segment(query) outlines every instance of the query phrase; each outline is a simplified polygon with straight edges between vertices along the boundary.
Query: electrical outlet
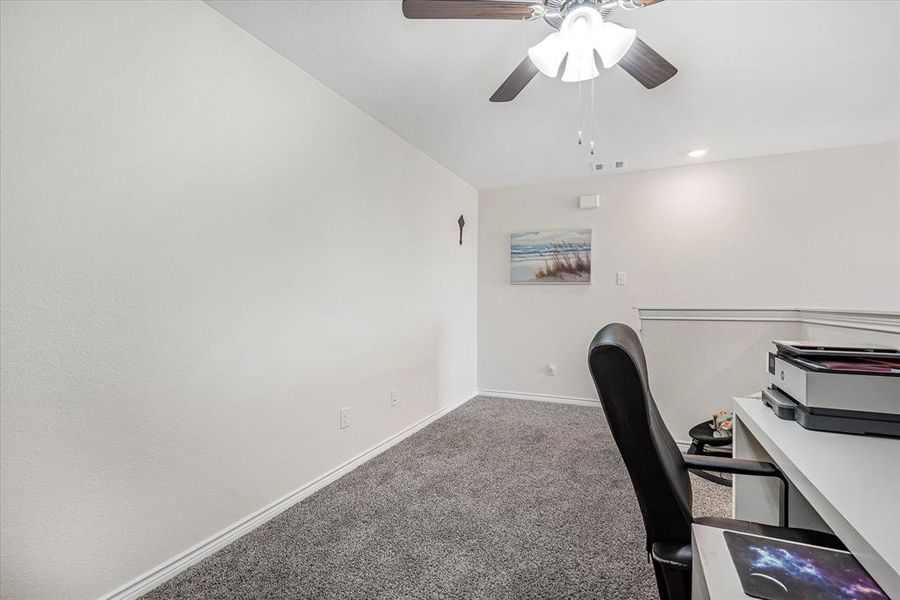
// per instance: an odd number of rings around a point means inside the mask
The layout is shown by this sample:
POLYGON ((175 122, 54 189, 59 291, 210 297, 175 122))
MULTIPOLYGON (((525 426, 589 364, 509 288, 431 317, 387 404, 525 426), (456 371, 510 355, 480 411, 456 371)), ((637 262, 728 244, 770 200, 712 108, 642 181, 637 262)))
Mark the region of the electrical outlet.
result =
POLYGON ((627 272, 616 272, 616 284, 619 286, 623 286, 627 285, 627 272))
POLYGON ((557 364, 553 363, 547 363, 546 367, 546 371, 548 376, 554 376, 554 378, 557 374, 557 364))
POLYGON ((391 395, 391 406, 397 406, 399 403, 400 396, 399 394, 399 390, 394 389, 396 390, 392 390, 391 395))
POLYGON ((347 407, 340 410, 340 429, 345 429, 349 427, 351 422, 350 420, 350 416, 349 412, 351 408, 347 407))

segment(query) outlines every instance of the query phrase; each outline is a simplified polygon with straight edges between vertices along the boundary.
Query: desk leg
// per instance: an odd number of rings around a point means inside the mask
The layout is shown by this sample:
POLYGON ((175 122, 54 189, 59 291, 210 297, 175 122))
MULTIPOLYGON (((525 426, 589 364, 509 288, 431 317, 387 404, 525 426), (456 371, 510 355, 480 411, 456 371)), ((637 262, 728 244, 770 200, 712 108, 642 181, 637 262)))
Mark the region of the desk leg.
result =
MULTIPOLYGON (((733 512, 736 519, 776 525, 779 521, 780 503, 780 481, 774 478, 743 476, 738 475, 734 477, 733 492, 733 512)), ((817 530, 831 533, 831 530, 803 496, 799 494, 794 486, 789 484, 789 526, 817 530)), ((736 417, 734 423, 734 457, 738 458, 769 462, 777 464, 754 436, 736 417)))
POLYGON ((692 529, 692 571, 691 600, 711 600, 709 589, 700 552, 697 546, 697 541, 692 529))

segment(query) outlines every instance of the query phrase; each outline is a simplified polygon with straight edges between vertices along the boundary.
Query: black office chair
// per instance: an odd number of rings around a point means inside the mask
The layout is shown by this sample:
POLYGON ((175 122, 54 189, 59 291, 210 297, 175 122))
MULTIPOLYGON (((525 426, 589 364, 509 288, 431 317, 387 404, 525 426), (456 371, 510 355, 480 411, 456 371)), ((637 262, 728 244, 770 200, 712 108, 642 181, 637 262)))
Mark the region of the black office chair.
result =
POLYGON ((845 549, 835 536, 823 533, 714 517, 694 518, 692 514, 692 493, 688 469, 779 478, 782 482, 782 525, 787 523, 787 481, 778 468, 769 463, 720 457, 683 455, 660 417, 649 388, 645 357, 637 334, 625 324, 614 323, 606 326, 594 337, 589 350, 589 366, 612 433, 630 476, 642 514, 646 532, 646 549, 652 559, 661 600, 688 600, 691 595, 691 524, 694 523, 810 544, 845 549))

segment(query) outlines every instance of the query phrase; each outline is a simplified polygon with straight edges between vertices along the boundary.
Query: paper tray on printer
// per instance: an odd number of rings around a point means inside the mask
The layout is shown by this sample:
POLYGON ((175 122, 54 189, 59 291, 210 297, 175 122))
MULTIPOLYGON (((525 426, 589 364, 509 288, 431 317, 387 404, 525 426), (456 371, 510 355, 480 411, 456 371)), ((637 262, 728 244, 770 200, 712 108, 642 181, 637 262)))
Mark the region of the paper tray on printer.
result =
POLYGON ((864 358, 879 358, 900 360, 900 350, 880 345, 854 346, 843 346, 823 344, 807 341, 791 341, 777 340, 773 342, 780 354, 795 357, 813 357, 818 358, 822 357, 847 358, 851 357, 864 358))
POLYGON ((810 369, 821 372, 900 376, 900 359, 887 359, 864 357, 845 357, 847 358, 790 356, 785 358, 810 369))
POLYGON ((802 427, 812 430, 863 435, 877 435, 893 437, 900 437, 900 415, 869 414, 856 411, 811 409, 800 404, 779 390, 771 388, 763 391, 762 400, 779 418, 787 420, 796 420, 802 427))

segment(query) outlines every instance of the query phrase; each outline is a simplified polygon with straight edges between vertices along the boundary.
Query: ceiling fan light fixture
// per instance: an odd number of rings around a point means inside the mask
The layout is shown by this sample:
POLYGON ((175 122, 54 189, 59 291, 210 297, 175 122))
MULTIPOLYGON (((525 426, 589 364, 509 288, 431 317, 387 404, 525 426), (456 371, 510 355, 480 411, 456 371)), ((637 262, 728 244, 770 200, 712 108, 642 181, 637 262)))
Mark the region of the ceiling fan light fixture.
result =
MULTIPOLYGON (((401 0, 403 15, 409 19, 475 19, 530 20, 542 17, 547 25, 559 31, 559 35, 546 38, 530 48, 528 54, 490 97, 490 102, 510 102, 541 72, 552 78, 559 77, 568 56, 573 65, 564 78, 568 81, 592 81, 598 74, 596 61, 598 57, 607 69, 616 64, 646 89, 653 89, 675 76, 678 70, 631 31, 616 25, 607 25, 605 19, 618 8, 630 10, 641 9, 662 2, 662 0, 401 0)), ((591 85, 591 97, 595 86, 591 85)))
POLYGON ((594 48, 590 48, 579 53, 569 52, 566 64, 561 80, 564 82, 577 82, 591 80, 599 75, 594 56, 594 48))
POLYGON ((559 32, 555 32, 547 36, 543 41, 528 49, 528 56, 537 68, 545 75, 552 78, 557 77, 561 65, 567 51, 561 40, 561 36, 559 32))
POLYGON ((595 40, 595 48, 600 57, 603 64, 604 68, 609 69, 616 65, 625 55, 631 47, 636 37, 636 31, 611 22, 604 22, 598 30, 595 40))
POLYGON ((603 23, 602 15, 594 8, 589 6, 578 6, 567 14, 560 28, 562 39, 569 50, 577 52, 585 50, 593 45, 593 40, 599 31, 603 23))
POLYGON ((565 82, 577 82, 589 80, 599 75, 594 56, 595 40, 603 25, 602 15, 592 6, 578 6, 567 14, 560 28, 560 44, 567 52, 566 66, 561 79, 565 82))

